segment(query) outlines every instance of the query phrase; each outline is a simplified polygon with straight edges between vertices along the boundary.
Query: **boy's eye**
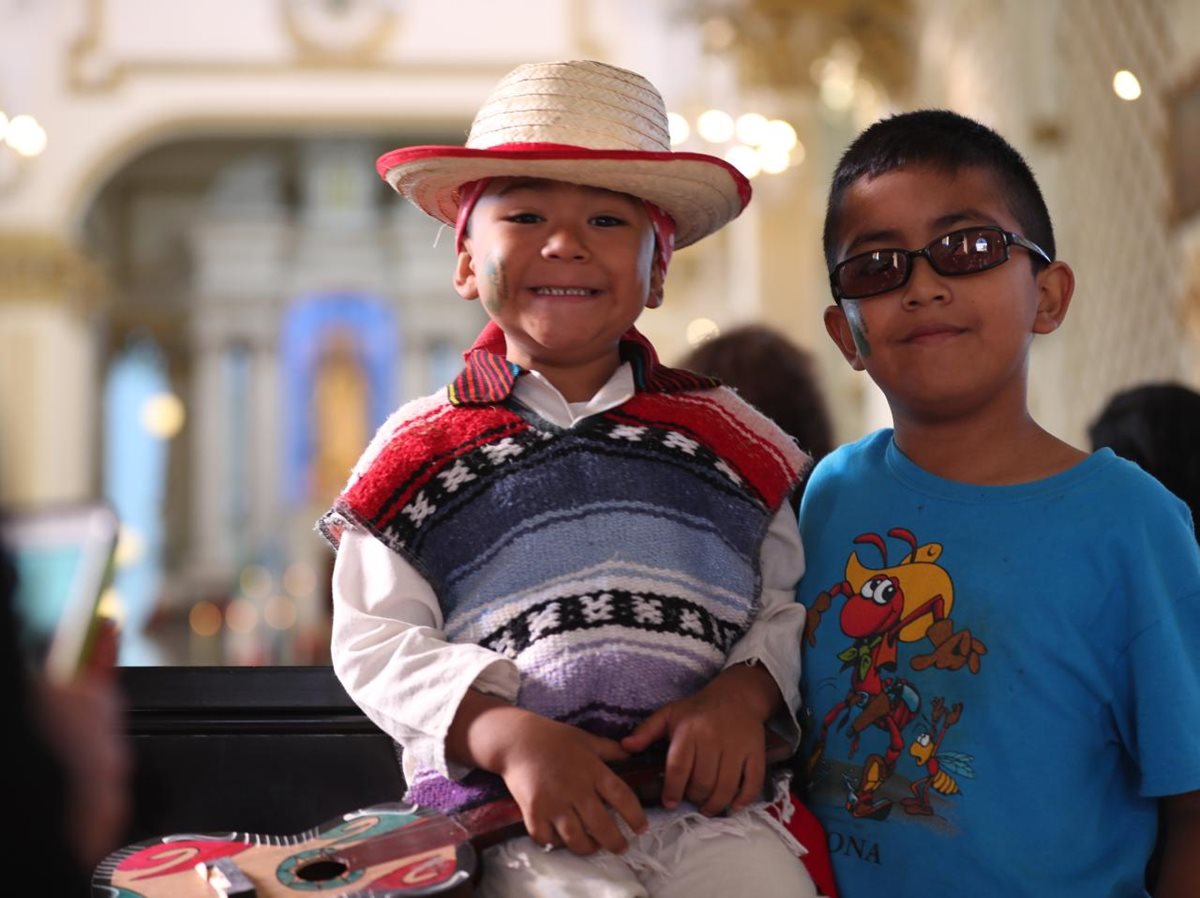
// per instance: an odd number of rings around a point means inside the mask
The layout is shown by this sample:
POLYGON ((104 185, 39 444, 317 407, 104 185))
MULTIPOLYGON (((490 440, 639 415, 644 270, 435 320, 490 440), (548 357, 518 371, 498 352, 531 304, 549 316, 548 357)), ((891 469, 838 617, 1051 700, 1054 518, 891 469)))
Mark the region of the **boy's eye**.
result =
POLYGON ((941 239, 941 249, 942 255, 949 257, 961 257, 966 256, 972 251, 970 241, 966 232, 957 232, 943 236, 941 239))
POLYGON ((625 224, 624 220, 618 217, 610 215, 599 215, 591 219, 592 224, 604 228, 621 226, 625 224))
POLYGON ((887 250, 863 255, 859 267, 862 274, 869 275, 882 274, 898 267, 895 251, 887 250))
POLYGON ((941 245, 939 249, 942 255, 951 258, 967 258, 982 255, 989 256, 994 254, 996 237, 992 234, 973 230, 964 230, 945 235, 940 241, 941 245))
POLYGON ((859 255, 844 262, 844 276, 849 276, 860 279, 869 279, 890 276, 896 270, 902 267, 903 260, 895 250, 883 250, 859 255))
POLYGON ((536 213, 530 212, 520 212, 507 215, 504 220, 509 222, 521 224, 529 224, 538 223, 543 220, 542 216, 536 213))

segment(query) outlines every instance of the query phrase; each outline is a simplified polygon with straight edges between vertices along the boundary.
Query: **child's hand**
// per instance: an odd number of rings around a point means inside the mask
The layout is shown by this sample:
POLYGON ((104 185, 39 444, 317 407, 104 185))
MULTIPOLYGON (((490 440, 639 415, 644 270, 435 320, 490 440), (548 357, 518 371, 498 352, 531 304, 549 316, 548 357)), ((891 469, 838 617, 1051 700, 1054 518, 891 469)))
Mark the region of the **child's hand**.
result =
POLYGON ((660 739, 669 739, 662 799, 664 807, 673 808, 685 797, 706 814, 713 815, 728 809, 739 810, 761 797, 765 772, 765 722, 780 699, 777 686, 764 668, 739 665, 728 669, 693 696, 667 704, 646 718, 631 734, 621 741, 621 748, 638 753, 660 739))
POLYGON ((541 844, 564 845, 575 854, 588 855, 601 848, 619 854, 627 848, 627 842, 610 813, 610 808, 620 815, 634 832, 643 832, 647 825, 646 815, 633 791, 606 763, 628 759, 629 755, 616 741, 595 736, 570 725, 527 713, 509 731, 509 739, 496 770, 502 777, 521 809, 530 838, 541 844))

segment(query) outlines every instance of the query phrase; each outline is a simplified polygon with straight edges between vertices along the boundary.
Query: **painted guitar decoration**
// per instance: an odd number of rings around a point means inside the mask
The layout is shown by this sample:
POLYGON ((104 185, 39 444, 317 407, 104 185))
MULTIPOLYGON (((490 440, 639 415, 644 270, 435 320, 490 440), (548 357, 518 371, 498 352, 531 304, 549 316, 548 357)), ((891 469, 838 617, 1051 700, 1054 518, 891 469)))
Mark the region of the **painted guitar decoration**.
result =
MULTIPOLYGON (((419 898, 424 895, 445 898, 470 895, 478 873, 477 851, 525 832, 519 806, 509 797, 450 815, 396 801, 355 811, 295 836, 267 836, 244 833, 172 835, 140 842, 114 852, 97 867, 92 880, 92 898, 295 898, 306 893, 316 898, 419 898)), ((646 806, 657 803, 661 796, 665 753, 651 752, 614 767, 646 806)), ((768 761, 781 760, 789 754, 783 740, 770 733, 767 748, 768 761)), ((824 839, 818 828, 817 837, 807 843, 824 852, 824 839)))
MULTIPOLYGON (((98 866, 92 878, 92 895, 113 898, 270 898, 308 894, 386 898, 390 896, 469 896, 477 864, 468 821, 401 803, 391 803, 353 812, 293 837, 265 836, 243 833, 168 836, 139 843, 115 852, 98 866)), ((505 807, 495 813, 497 840, 504 837, 505 807)), ((514 833, 522 830, 518 811, 514 833)), ((493 813, 490 804, 474 810, 493 813)))

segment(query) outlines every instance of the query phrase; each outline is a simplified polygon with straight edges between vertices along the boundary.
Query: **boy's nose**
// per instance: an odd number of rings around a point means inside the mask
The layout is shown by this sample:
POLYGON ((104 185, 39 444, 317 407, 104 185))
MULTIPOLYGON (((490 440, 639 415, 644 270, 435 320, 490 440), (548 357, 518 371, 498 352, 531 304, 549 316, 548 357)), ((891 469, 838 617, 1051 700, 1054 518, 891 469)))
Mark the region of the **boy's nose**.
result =
POLYGON ((545 258, 564 260, 583 260, 587 258, 588 252, 585 242, 575 229, 566 227, 560 227, 553 231, 548 237, 543 247, 542 253, 545 258))
POLYGON ((907 307, 933 301, 946 301, 950 295, 945 277, 937 273, 928 259, 923 256, 916 256, 910 262, 911 268, 908 280, 903 287, 902 302, 907 307))

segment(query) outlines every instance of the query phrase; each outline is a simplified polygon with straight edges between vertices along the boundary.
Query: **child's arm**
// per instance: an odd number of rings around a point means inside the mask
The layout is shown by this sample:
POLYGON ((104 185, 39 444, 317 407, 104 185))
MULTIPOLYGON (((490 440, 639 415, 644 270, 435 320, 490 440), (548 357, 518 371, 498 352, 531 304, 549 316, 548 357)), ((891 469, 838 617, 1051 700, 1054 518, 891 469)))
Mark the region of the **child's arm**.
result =
POLYGON ((648 823, 634 791, 611 770, 607 763, 630 757, 616 742, 589 734, 574 726, 554 721, 472 689, 459 705, 446 740, 447 755, 454 761, 500 774, 521 809, 529 836, 542 845, 564 845, 576 854, 590 854, 601 848, 617 853, 624 852, 628 845, 608 809, 616 811, 636 833, 643 832, 648 823))
POLYGON ((731 806, 735 811, 760 798, 765 771, 763 724, 770 719, 795 744, 800 733, 794 715, 799 703, 800 645, 806 610, 795 602, 794 589, 804 569, 803 551, 794 515, 785 506, 772 521, 761 552, 762 589, 761 606, 755 623, 730 651, 724 671, 697 694, 658 709, 621 742, 628 751, 641 751, 657 739, 670 738, 663 798, 667 807, 685 797, 706 813, 718 813, 731 806))
POLYGON ((621 852, 627 844, 608 813, 610 805, 636 830, 645 827, 645 816, 633 792, 604 763, 629 757, 616 743, 514 707, 519 684, 516 667, 508 658, 477 645, 447 643, 437 599, 428 583, 401 558, 368 534, 347 530, 343 535, 334 570, 333 664, 342 683, 368 716, 405 747, 405 769, 432 768, 447 776, 461 776, 474 766, 501 774, 519 804, 532 837, 545 844, 564 844, 581 854, 602 847, 621 852))
POLYGON ((333 572, 333 626, 331 649, 333 667, 348 693, 374 723, 404 747, 405 775, 428 768, 455 779, 470 771, 447 762, 444 739, 460 699, 471 687, 515 702, 520 682, 515 664, 507 657, 474 644, 453 644, 446 640, 440 606, 430 584, 401 557, 366 532, 347 529, 342 537, 333 572))
POLYGON ((1155 898, 1192 898, 1200 894, 1200 807, 1200 790, 1168 797, 1161 800, 1165 835, 1157 885, 1154 891, 1155 898))

